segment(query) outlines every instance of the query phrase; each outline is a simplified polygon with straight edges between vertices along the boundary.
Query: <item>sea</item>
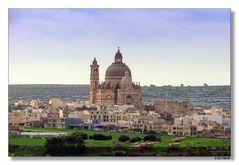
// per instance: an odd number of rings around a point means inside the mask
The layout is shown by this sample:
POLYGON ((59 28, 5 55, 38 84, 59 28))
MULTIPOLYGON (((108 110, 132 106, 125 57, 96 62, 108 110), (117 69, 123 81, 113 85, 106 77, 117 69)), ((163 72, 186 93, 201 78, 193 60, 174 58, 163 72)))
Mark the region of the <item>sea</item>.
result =
MULTIPOLYGON (((175 101, 176 100, 190 100, 193 107, 198 107, 209 108, 215 106, 223 108, 227 110, 231 110, 231 86, 157 86, 151 85, 149 86, 142 86, 141 89, 142 94, 141 99, 144 104, 152 104, 154 101, 159 100, 175 101)), ((89 91, 90 85, 66 85, 40 84, 42 85, 36 84, 38 85, 9 85, 9 104, 13 104, 13 103, 21 100, 24 101, 30 101, 34 99, 44 101, 48 101, 52 98, 59 98, 66 101, 79 100, 85 100, 89 99, 89 91)))

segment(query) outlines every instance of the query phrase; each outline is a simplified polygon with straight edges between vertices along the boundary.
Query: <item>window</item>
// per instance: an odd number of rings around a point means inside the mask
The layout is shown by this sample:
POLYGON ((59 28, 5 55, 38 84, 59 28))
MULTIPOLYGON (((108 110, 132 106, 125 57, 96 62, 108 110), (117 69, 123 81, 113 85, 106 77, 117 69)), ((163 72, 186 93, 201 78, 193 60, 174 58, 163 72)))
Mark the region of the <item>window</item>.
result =
POLYGON ((132 105, 132 98, 129 94, 126 98, 126 104, 130 105, 131 103, 132 105))
POLYGON ((105 99, 108 100, 112 100, 112 96, 111 95, 107 95, 105 99))

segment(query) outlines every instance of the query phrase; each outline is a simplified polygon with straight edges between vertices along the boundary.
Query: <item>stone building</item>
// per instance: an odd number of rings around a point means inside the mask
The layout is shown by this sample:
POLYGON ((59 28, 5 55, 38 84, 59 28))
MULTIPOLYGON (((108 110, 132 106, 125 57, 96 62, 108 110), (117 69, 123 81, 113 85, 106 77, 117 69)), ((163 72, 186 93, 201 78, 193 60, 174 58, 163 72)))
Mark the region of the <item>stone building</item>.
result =
POLYGON ((43 119, 45 119, 49 116, 48 115, 43 109, 26 109, 24 110, 14 110, 10 112, 9 111, 9 116, 8 121, 9 119, 9 124, 14 125, 34 126, 36 127, 38 126, 42 126, 43 124, 43 119))
POLYGON ((105 75, 105 81, 101 83, 99 81, 99 66, 95 58, 90 66, 91 70, 90 77, 90 99, 91 103, 98 105, 123 105, 121 104, 133 105, 136 107, 140 107, 141 88, 139 83, 136 83, 132 82, 132 75, 130 70, 128 66, 124 63, 123 62, 123 58, 122 54, 119 49, 118 50, 115 55, 115 59, 113 63, 107 68, 105 75))

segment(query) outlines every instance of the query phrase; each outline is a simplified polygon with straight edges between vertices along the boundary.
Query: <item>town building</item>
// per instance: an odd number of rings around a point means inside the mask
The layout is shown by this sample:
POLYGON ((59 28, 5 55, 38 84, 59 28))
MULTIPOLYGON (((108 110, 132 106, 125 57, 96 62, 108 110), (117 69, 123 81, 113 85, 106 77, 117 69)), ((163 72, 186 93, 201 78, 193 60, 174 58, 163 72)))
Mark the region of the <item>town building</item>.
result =
POLYGON ((207 109, 202 112, 198 112, 197 114, 193 114, 193 120, 196 121, 204 121, 206 120, 212 122, 210 123, 215 123, 222 124, 223 122, 223 116, 222 109, 215 107, 210 108, 212 109, 207 109))
POLYGON ((43 126, 43 122, 42 122, 45 117, 45 120, 48 116, 48 114, 42 109, 27 109, 23 110, 16 110, 9 112, 9 123, 12 125, 21 125, 28 126, 39 127, 43 126))

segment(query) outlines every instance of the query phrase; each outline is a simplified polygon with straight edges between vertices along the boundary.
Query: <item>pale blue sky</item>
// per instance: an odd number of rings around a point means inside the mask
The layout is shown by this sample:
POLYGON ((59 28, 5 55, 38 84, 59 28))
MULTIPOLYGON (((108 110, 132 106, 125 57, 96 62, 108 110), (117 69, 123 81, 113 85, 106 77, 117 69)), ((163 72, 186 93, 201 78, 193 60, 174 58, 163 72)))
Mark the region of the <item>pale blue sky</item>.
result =
POLYGON ((113 62, 114 56, 118 46, 120 46, 124 61, 131 69, 133 81, 140 81, 142 85, 147 85, 151 84, 160 85, 178 85, 182 84, 189 85, 201 85, 204 83, 211 85, 230 85, 230 9, 9 9, 9 84, 89 84, 89 66, 95 56, 100 66, 100 80, 104 80, 105 71, 109 65, 113 62))

